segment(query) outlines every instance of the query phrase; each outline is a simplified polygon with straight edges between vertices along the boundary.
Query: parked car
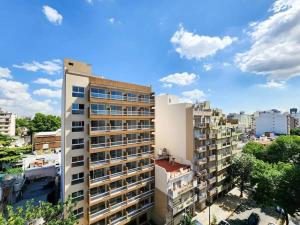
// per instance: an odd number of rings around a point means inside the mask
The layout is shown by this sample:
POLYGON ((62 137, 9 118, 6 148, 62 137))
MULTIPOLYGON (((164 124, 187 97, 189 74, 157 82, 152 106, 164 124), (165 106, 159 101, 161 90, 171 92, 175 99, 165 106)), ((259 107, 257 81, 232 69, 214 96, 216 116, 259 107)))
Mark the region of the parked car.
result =
POLYGON ((260 221, 260 218, 258 214, 256 213, 251 213, 249 217, 248 218, 248 225, 258 225, 260 221))
POLYGON ((230 225, 226 220, 222 220, 217 224, 220 225, 230 225))

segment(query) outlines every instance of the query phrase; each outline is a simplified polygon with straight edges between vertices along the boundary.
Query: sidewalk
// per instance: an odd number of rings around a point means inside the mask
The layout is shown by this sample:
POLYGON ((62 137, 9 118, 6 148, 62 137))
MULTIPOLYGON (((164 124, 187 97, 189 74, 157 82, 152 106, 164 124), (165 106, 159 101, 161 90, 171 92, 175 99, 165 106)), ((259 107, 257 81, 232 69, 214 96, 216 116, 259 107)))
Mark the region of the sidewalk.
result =
MULTIPOLYGON (((244 196, 241 200, 240 196, 240 192, 238 188, 236 187, 229 192, 224 196, 218 199, 211 205, 210 210, 210 218, 211 222, 214 214, 215 215, 217 219, 218 222, 222 220, 226 220, 243 201, 247 200, 248 196, 246 192, 245 191, 244 196)), ((207 206, 207 208, 200 212, 196 212, 197 216, 193 217, 200 221, 203 225, 208 225, 209 223, 209 209, 207 206)))

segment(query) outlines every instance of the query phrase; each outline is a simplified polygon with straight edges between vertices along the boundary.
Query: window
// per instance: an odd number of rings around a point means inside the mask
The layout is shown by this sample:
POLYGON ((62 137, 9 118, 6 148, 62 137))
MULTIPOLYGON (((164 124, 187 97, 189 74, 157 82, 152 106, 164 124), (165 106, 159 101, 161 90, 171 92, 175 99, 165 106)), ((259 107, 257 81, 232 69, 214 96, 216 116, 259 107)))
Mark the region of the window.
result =
POLYGON ((72 177, 72 179, 71 184, 73 185, 81 183, 85 182, 84 181, 84 174, 85 173, 81 172, 77 174, 73 174, 72 177))
POLYGON ((108 95, 106 94, 106 90, 102 89, 95 88, 91 88, 91 97, 98 98, 107 98, 108 95))
POLYGON ((80 208, 79 208, 73 211, 73 212, 77 219, 82 218, 84 214, 83 209, 83 207, 82 207, 80 208))
POLYGON ((72 167, 74 167, 83 166, 84 164, 84 156, 74 156, 76 157, 72 157, 72 167))
POLYGON ((84 114, 84 104, 80 104, 74 103, 72 105, 72 114, 84 114))
POLYGON ((84 121, 72 121, 72 132, 80 132, 84 131, 84 121))
POLYGON ((80 139, 72 139, 72 150, 79 149, 83 149, 84 147, 84 139, 82 138, 80 139))
POLYGON ((74 86, 72 88, 72 97, 84 97, 84 87, 74 86))
POLYGON ((72 200, 75 201, 80 201, 84 199, 84 191, 82 190, 75 192, 72 193, 72 200))
POLYGON ((91 104, 91 112, 92 114, 105 115, 107 113, 106 106, 101 104, 91 104))

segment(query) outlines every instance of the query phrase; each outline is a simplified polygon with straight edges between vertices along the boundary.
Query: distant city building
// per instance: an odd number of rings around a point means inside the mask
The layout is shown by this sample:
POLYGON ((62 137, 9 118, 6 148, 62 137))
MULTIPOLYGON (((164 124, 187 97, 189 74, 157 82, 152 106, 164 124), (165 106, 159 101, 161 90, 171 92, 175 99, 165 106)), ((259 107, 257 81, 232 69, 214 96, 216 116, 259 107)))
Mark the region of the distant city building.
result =
POLYGON ((34 134, 33 137, 33 150, 38 154, 43 154, 47 153, 56 152, 60 150, 61 148, 61 129, 56 130, 58 131, 46 132, 39 132, 34 134))
POLYGON ((3 111, 5 110, 0 109, 0 133, 6 135, 11 136, 15 136, 16 117, 14 113, 3 111))
POLYGON ((278 110, 274 109, 273 110, 267 111, 263 111, 258 113, 258 116, 255 117, 255 130, 256 136, 261 136, 263 135, 267 132, 269 132, 277 134, 290 134, 290 129, 293 128, 293 124, 291 124, 291 117, 289 113, 283 113, 278 110))
POLYGON ((244 130, 245 131, 249 131, 253 129, 253 119, 251 115, 247 114, 243 111, 239 113, 232 113, 228 114, 227 118, 228 120, 229 121, 233 123, 237 123, 239 128, 244 130))
MULTIPOLYGON (((197 196, 195 192, 197 187, 197 180, 195 177, 190 165, 187 165, 176 162, 176 158, 167 154, 161 154, 158 159, 155 160, 155 203, 153 215, 153 219, 156 224, 166 224, 175 225, 179 224, 182 219, 184 213, 189 213, 193 216, 195 209, 195 204, 194 204, 197 200, 197 196)), ((165 153, 167 152, 165 149, 165 153)))
POLYGON ((299 113, 297 108, 291 108, 290 111, 290 115, 292 119, 293 117, 293 120, 291 120, 291 127, 300 127, 300 111, 299 113))
MULTIPOLYGON (((175 158, 178 163, 185 165, 190 164, 197 178, 197 201, 193 198, 191 202, 195 200, 195 206, 202 211, 206 206, 206 202, 211 202, 218 197, 221 193, 230 189, 231 185, 227 170, 230 165, 230 161, 234 154, 238 153, 238 143, 240 132, 237 128, 237 125, 231 124, 226 122, 226 117, 220 109, 211 109, 209 101, 197 104, 183 103, 179 103, 179 98, 173 95, 161 95, 156 97, 156 112, 155 123, 156 145, 155 157, 159 157, 161 150, 166 148, 170 156, 175 158)), ((173 203, 170 200, 170 208, 173 203)))

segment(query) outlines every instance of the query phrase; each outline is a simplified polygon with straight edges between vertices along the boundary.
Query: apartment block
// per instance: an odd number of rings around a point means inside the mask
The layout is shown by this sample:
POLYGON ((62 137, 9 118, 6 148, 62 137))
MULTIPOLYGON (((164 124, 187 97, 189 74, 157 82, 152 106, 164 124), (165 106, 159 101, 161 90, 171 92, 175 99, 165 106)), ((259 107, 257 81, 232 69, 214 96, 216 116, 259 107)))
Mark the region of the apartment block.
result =
POLYGON ((255 118, 255 129, 256 136, 260 136, 263 135, 267 132, 278 134, 290 134, 291 125, 291 115, 288 113, 283 113, 278 110, 274 109, 273 110, 265 111, 258 112, 256 117, 255 118))
POLYGON ((155 122, 156 144, 156 150, 155 155, 158 156, 161 149, 167 149, 171 155, 175 155, 183 164, 192 162, 192 168, 198 180, 196 189, 198 196, 196 204, 197 208, 201 210, 205 208, 207 204, 211 202, 224 192, 230 189, 231 185, 228 178, 228 169, 230 165, 230 160, 234 154, 238 152, 238 142, 241 131, 237 129, 237 125, 228 123, 225 116, 220 109, 211 109, 209 102, 205 102, 196 104, 184 103, 179 103, 179 98, 173 95, 162 95, 156 97, 156 115, 155 122))
POLYGON ((195 203, 197 200, 197 196, 195 192, 197 185, 197 180, 194 176, 194 172, 192 170, 190 165, 187 165, 176 162, 176 157, 169 155, 165 148, 155 161, 155 205, 153 215, 153 219, 156 224, 178 225, 182 219, 184 213, 194 214, 195 207, 195 203))
POLYGON ((7 112, 3 110, 0 107, 0 133, 6 135, 11 136, 15 136, 15 132, 16 118, 15 114, 11 113, 12 112, 7 112))
POLYGON ((91 65, 81 62, 65 59, 62 97, 62 191, 63 199, 70 197, 77 202, 75 213, 79 219, 80 224, 104 225, 139 224, 146 224, 149 219, 154 203, 154 113, 155 99, 151 87, 110 80, 99 77, 93 75, 91 65))

